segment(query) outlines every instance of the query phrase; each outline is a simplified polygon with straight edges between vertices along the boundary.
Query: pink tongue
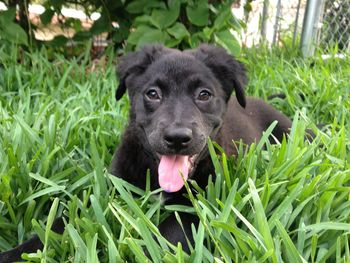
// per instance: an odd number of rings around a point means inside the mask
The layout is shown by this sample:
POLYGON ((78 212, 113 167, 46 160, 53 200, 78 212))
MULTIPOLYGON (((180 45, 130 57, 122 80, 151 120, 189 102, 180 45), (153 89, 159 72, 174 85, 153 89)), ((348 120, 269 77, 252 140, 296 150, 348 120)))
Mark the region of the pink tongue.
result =
POLYGON ((167 192, 174 192, 178 191, 182 188, 184 184, 184 180, 187 180, 189 171, 189 156, 179 155, 170 155, 172 156, 162 155, 161 158, 160 163, 158 168, 159 184, 162 189, 167 192))

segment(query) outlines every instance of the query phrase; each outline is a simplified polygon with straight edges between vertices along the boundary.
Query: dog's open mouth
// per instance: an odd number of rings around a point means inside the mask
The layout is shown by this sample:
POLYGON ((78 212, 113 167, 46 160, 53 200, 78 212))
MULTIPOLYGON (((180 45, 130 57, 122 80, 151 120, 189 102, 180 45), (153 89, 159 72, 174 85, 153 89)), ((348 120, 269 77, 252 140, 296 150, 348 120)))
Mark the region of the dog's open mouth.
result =
POLYGON ((198 154, 192 156, 186 155, 160 155, 160 162, 158 168, 158 176, 159 184, 162 189, 167 192, 175 192, 180 190, 184 185, 184 180, 187 180, 190 173, 194 166, 194 162, 198 154))

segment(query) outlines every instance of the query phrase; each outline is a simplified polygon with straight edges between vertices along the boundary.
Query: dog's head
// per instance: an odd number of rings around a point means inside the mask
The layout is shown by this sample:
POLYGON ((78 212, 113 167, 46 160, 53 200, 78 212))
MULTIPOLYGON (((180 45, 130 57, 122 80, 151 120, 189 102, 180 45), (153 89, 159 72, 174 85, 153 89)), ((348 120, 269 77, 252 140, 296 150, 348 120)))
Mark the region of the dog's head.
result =
POLYGON ((183 180, 179 172, 186 179, 206 150, 206 145, 208 138, 216 134, 222 123, 231 94, 235 90, 237 100, 241 106, 245 108, 245 100, 244 87, 246 83, 246 77, 243 65, 237 61, 222 49, 214 46, 203 45, 196 49, 183 52, 157 45, 144 47, 142 50, 128 54, 122 58, 117 70, 120 80, 119 86, 116 92, 116 99, 119 100, 128 89, 131 105, 130 120, 137 128, 139 138, 148 150, 159 160, 158 173, 160 187, 169 192, 175 192, 182 188, 183 180))

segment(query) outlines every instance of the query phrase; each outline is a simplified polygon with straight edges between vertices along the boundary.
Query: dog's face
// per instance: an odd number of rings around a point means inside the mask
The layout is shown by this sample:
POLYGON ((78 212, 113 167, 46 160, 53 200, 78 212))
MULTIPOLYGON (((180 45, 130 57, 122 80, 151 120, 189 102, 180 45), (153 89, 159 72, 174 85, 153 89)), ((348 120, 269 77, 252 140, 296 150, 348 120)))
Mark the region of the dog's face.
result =
POLYGON ((221 126, 231 92, 235 89, 237 98, 241 105, 245 106, 244 87, 246 79, 243 66, 221 49, 211 46, 203 46, 198 49, 183 52, 158 46, 149 46, 140 51, 132 53, 124 57, 118 69, 120 84, 116 93, 118 100, 127 89, 129 93, 131 104, 130 118, 139 131, 138 136, 147 149, 159 160, 158 176, 160 187, 169 192, 175 192, 182 188, 183 182, 194 169, 196 164, 206 151, 206 144, 209 137, 214 136, 221 126))

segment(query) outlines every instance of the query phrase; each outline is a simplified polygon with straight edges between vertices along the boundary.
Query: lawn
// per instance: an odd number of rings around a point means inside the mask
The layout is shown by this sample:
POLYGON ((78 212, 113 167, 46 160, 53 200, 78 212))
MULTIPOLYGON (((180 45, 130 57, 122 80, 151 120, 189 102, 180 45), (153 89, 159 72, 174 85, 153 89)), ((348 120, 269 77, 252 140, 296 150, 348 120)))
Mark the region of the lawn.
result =
POLYGON ((37 234, 45 244, 43 251, 23 256, 29 261, 38 262, 43 258, 47 262, 94 262, 147 261, 146 250, 150 261, 183 262, 350 262, 350 128, 350 58, 322 60, 320 56, 309 59, 302 59, 283 50, 244 50, 240 59, 246 63, 250 79, 247 94, 267 99, 270 94, 285 93, 286 99, 273 98, 270 103, 294 120, 289 139, 278 145, 270 145, 265 135, 261 142, 248 148, 241 147, 238 157, 212 154, 217 174, 210 178, 207 189, 200 189, 192 182, 195 190, 187 192, 194 207, 174 206, 163 207, 160 190, 152 192, 148 189, 138 189, 108 174, 108 166, 128 119, 128 101, 125 97, 119 102, 114 101, 114 93, 117 83, 112 53, 94 66, 87 53, 68 60, 59 55, 52 56, 45 50, 19 56, 15 48, 9 50, 0 48, 0 252, 7 250, 37 234), (180 245, 174 247, 159 235, 156 225, 173 210, 199 214, 201 223, 194 232, 195 244, 190 255, 183 252, 180 245), (54 218, 63 214, 67 217, 64 235, 53 234, 46 226, 50 226, 54 218), (313 142, 304 141, 305 128, 313 130, 317 135, 313 142), (317 129, 316 124, 324 124, 322 130, 317 129))

